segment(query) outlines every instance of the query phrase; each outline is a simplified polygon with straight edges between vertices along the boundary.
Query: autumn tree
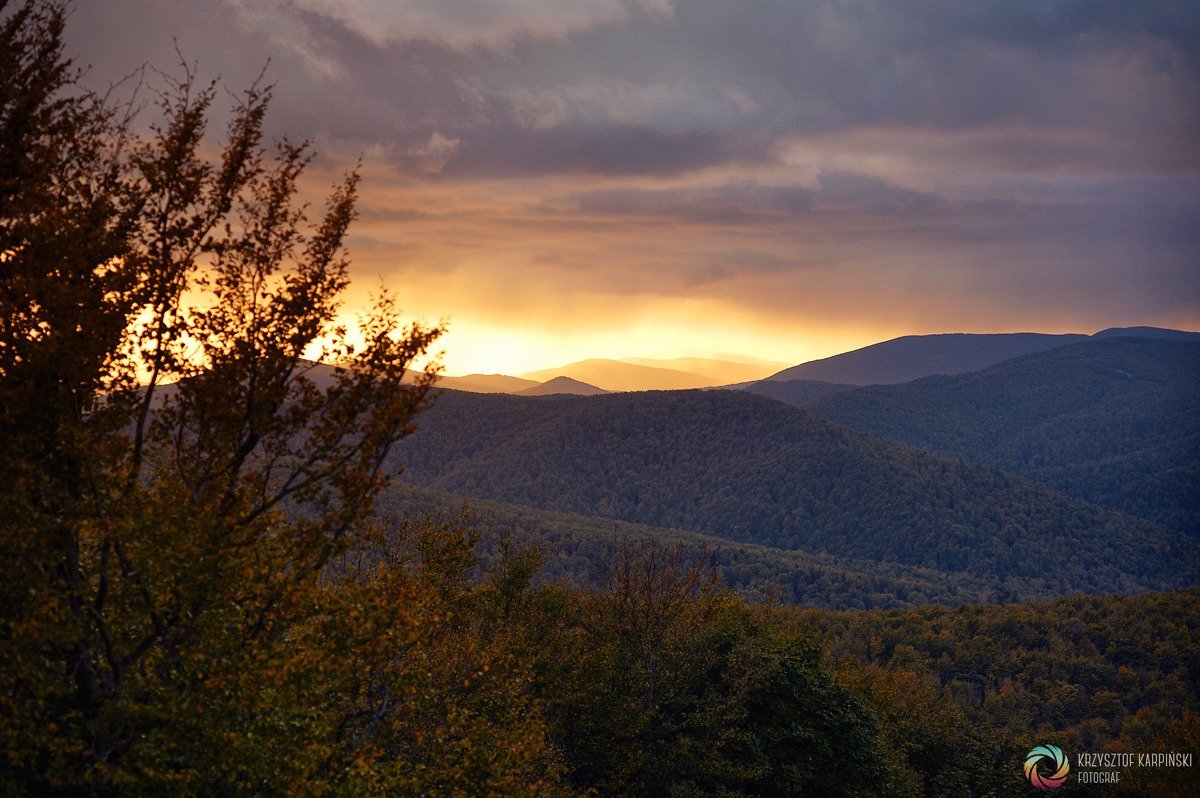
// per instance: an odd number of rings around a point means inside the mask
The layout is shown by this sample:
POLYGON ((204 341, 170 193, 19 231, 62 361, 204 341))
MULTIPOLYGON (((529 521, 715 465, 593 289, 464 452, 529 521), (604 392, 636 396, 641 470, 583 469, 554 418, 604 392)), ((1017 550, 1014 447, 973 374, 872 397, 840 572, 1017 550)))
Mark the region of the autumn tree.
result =
POLYGON ((822 667, 822 649, 812 640, 785 633, 769 607, 748 604, 717 586, 704 562, 691 562, 680 547, 624 544, 613 553, 606 588, 565 604, 566 619, 539 646, 538 689, 547 706, 551 739, 564 751, 570 782, 577 788, 616 796, 871 795, 883 784, 884 768, 873 719, 862 703, 844 691, 822 667))
MULTIPOLYGON (((357 173, 345 176, 316 217, 300 199, 300 180, 311 157, 306 144, 263 142, 270 88, 253 85, 235 107, 215 160, 207 123, 218 87, 199 84, 190 68, 156 92, 148 128, 134 127, 137 98, 122 106, 84 90, 61 44, 67 9, 50 0, 0 1, 0 680, 0 789, 35 792, 320 792, 335 784, 370 791, 385 771, 421 782, 403 751, 380 742, 376 731, 400 726, 393 700, 372 724, 356 721, 357 667, 390 674, 392 694, 403 695, 395 664, 433 640, 432 591, 408 569, 377 567, 358 581, 339 579, 328 564, 371 533, 372 498, 390 477, 392 444, 415 429, 414 418, 429 401, 436 368, 410 370, 442 332, 438 326, 401 326, 393 297, 383 294, 360 321, 357 340, 337 319, 349 268, 342 242, 355 215, 357 173), (370 665, 368 649, 394 663, 370 665)), ((511 757, 479 758, 470 778, 480 785, 528 771, 531 794, 545 773, 536 712, 496 725, 495 745, 513 742, 511 757)), ((447 699, 427 713, 426 726, 470 728, 468 702, 447 699)), ((462 749, 446 755, 442 779, 464 778, 462 749)), ((487 653, 465 650, 468 671, 487 653)))

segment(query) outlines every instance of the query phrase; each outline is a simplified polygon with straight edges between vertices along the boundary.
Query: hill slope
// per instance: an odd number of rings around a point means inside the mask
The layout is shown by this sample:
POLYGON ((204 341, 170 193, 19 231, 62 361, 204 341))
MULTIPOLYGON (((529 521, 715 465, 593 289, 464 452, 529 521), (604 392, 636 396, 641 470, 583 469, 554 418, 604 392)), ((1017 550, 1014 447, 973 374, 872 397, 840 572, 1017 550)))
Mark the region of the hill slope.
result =
POLYGON ((996 470, 958 463, 842 427, 782 403, 736 391, 688 391, 582 397, 513 397, 447 393, 422 419, 422 431, 403 442, 406 479, 421 486, 510 503, 709 533, 731 540, 986 576, 1012 576, 1043 581, 1054 592, 1135 591, 1193 584, 1200 556, 1195 542, 1143 522, 1090 505, 996 470))
POLYGON ((905 336, 827 358, 797 365, 783 370, 767 379, 773 381, 808 380, 857 385, 896 384, 931 375, 972 372, 1027 353, 1046 350, 1086 339, 1085 335, 1054 335, 1035 333, 1012 333, 1008 334, 952 334, 905 336))
POLYGON ((788 604, 835 609, 857 609, 974 604, 1037 600, 1058 595, 1040 579, 984 577, 911 566, 864 561, 736 542, 697 532, 657 527, 470 498, 394 482, 379 497, 376 508, 383 526, 403 533, 405 523, 415 517, 455 518, 467 511, 466 524, 474 524, 481 537, 480 548, 485 564, 494 565, 501 540, 538 548, 543 562, 537 578, 593 588, 604 588, 615 551, 627 544, 652 543, 669 549, 681 545, 688 560, 705 560, 727 587, 756 600, 776 599, 788 604))
POLYGON ((765 380, 739 386, 731 386, 757 395, 779 400, 800 407, 804 407, 822 398, 845 391, 857 389, 859 386, 840 383, 831 383, 812 380, 796 379, 784 381, 765 380))
POLYGON ((800 402, 822 416, 877 435, 1021 474, 1063 492, 1200 535, 1200 342, 1138 338, 1102 337, 1023 357, 967 375, 927 378, 902 385, 866 387, 800 402))

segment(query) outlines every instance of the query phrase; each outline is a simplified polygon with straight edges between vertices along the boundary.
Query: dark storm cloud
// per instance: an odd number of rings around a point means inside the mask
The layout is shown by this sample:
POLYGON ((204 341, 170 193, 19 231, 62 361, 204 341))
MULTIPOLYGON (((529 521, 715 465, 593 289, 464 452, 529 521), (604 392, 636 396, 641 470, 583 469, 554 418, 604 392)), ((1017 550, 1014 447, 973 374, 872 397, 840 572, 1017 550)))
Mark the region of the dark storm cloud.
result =
POLYGON ((504 176, 587 173, 605 175, 669 175, 719 164, 764 162, 772 154, 772 142, 763 136, 735 135, 712 130, 666 131, 643 125, 590 127, 578 125, 565 125, 548 129, 520 129, 507 126, 486 127, 463 133, 463 144, 442 172, 450 176, 504 176))
POLYGON ((940 312, 959 327, 978 318, 1034 329, 1061 308, 1097 328, 1120 323, 1177 324, 1200 314, 1200 3, 1177 0, 842 0, 821 3, 787 0, 224 0, 80 0, 69 30, 69 49, 96 66, 88 80, 120 78, 145 60, 171 70, 180 52, 234 89, 253 81, 269 56, 268 78, 277 84, 270 130, 310 138, 339 165, 363 154, 371 179, 364 182, 363 242, 387 269, 387 247, 413 246, 392 260, 434 262, 467 285, 488 279, 504 290, 533 282, 555 300, 612 295, 690 296, 689 291, 723 292, 751 311, 803 306, 850 326, 856 306, 873 329, 890 313, 936 328, 940 312), (554 268, 546 253, 558 251, 571 268, 554 268))
POLYGON ((914 126, 953 130, 1020 120, 1036 129, 1088 128, 1099 134, 1088 155, 1099 162, 1130 138, 1145 132, 1185 163, 1196 164, 1194 136, 1200 131, 1200 4, 1177 2, 970 2, 934 0, 810 3, 757 0, 685 0, 655 4, 661 13, 635 13, 614 2, 547 4, 546 35, 538 35, 536 2, 518 4, 507 36, 486 37, 486 13, 430 14, 431 4, 410 2, 346 4, 249 0, 196 4, 173 0, 121 0, 77 7, 74 40, 111 75, 123 74, 145 57, 172 66, 171 38, 176 36, 185 55, 241 84, 272 55, 281 123, 296 135, 328 135, 351 143, 388 145, 402 153, 421 146, 435 131, 468 144, 447 165, 458 175, 595 171, 599 173, 664 172, 765 155, 769 139, 828 132, 848 126, 914 126))
POLYGON ((822 173, 819 187, 763 185, 750 180, 718 185, 660 189, 602 189, 573 193, 568 199, 546 202, 545 210, 567 209, 595 215, 653 218, 691 224, 776 224, 805 217, 812 218, 841 214, 852 216, 885 216, 889 218, 926 218, 948 212, 948 204, 936 195, 904 188, 870 176, 841 171, 822 173))
POLYGON ((1068 50, 1077 46, 1084 36, 1102 36, 1110 40, 1136 41, 1147 36, 1171 42, 1193 65, 1200 54, 1200 15, 1195 4, 1184 0, 1167 0, 1163 2, 1128 2, 1124 0, 1023 0, 1001 3, 973 2, 955 2, 951 0, 926 0, 908 5, 907 12, 929 21, 927 45, 952 33, 975 38, 1037 49, 1054 48, 1068 50))
POLYGON ((749 182, 713 186, 661 189, 601 189, 576 193, 563 201, 547 203, 547 209, 552 210, 556 207, 575 209, 587 215, 634 217, 695 224, 765 224, 776 223, 810 212, 814 192, 806 187, 764 186, 749 182))

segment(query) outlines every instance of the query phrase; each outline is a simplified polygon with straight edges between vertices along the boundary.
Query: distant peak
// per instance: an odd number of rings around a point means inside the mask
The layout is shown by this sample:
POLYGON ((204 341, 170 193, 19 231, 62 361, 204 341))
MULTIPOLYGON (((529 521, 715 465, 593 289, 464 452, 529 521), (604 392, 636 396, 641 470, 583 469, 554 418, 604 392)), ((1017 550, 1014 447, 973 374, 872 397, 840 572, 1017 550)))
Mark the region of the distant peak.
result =
POLYGON ((529 396, 559 394, 584 395, 593 395, 609 393, 608 391, 590 384, 565 376, 558 376, 536 386, 519 391, 518 394, 529 396))
POLYGON ((1165 340, 1182 340, 1189 341, 1200 340, 1200 332, 1194 332, 1146 326, 1137 326, 1133 327, 1115 327, 1105 329, 1093 334, 1092 338, 1130 337, 1149 338, 1165 340))

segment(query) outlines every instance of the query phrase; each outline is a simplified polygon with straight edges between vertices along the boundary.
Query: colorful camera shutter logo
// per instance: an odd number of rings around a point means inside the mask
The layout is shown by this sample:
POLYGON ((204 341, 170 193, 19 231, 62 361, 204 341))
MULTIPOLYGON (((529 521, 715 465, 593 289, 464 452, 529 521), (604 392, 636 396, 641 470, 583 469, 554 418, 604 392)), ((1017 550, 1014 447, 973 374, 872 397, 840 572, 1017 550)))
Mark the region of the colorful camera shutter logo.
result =
POLYGON ((1034 748, 1028 754, 1024 766, 1025 775, 1033 786, 1040 790, 1049 790, 1057 788, 1065 782, 1070 768, 1069 761, 1061 749, 1053 745, 1042 745, 1034 748), (1046 761, 1046 769, 1054 768, 1053 775, 1043 776, 1038 767, 1042 761, 1046 761))

